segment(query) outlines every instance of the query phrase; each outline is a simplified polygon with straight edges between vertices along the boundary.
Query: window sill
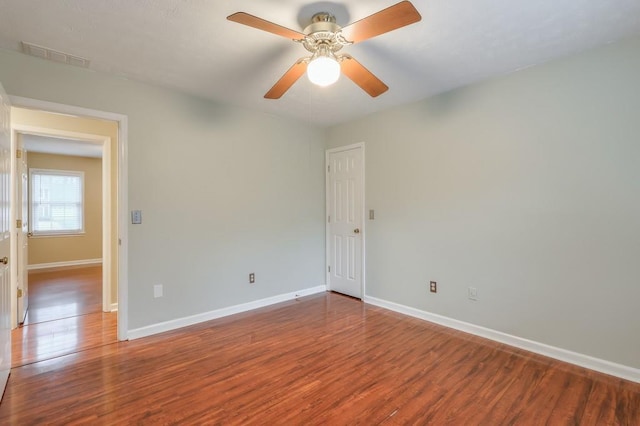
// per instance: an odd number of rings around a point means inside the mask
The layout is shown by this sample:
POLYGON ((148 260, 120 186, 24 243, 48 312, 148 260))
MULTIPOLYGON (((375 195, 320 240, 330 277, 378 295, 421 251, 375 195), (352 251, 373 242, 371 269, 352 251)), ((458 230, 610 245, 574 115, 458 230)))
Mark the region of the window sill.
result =
POLYGON ((43 233, 34 234, 30 237, 31 239, 44 238, 75 237, 81 237, 86 235, 86 233, 84 232, 75 232, 73 233, 47 233, 43 234, 43 233))

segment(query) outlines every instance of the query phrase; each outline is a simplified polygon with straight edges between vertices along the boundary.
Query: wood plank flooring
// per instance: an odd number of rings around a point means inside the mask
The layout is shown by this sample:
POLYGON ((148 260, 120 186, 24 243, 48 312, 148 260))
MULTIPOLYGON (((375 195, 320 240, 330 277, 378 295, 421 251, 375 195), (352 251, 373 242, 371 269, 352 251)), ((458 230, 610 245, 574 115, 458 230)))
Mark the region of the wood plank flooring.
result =
POLYGON ((47 272, 29 273, 29 306, 25 325, 12 331, 12 367, 16 367, 116 342, 116 313, 103 313, 101 296, 102 292, 102 271, 100 266, 47 272))
POLYGON ((392 312, 332 293, 316 295, 146 338, 104 346, 13 369, 0 409, 0 424, 223 424, 227 425, 300 424, 341 424, 528 425, 640 425, 640 385, 597 373, 392 312))
POLYGON ((29 272, 29 307, 25 321, 25 325, 71 317, 102 311, 102 267, 93 267, 68 269, 44 272, 29 272))

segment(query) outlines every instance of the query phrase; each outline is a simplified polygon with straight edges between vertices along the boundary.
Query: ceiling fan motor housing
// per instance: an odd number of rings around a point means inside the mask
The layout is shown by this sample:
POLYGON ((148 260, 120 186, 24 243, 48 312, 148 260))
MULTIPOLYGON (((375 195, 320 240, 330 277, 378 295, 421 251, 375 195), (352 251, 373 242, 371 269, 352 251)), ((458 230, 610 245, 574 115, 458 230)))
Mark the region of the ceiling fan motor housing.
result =
POLYGON ((341 36, 341 27, 337 24, 334 16, 327 12, 315 13, 312 19, 312 23, 304 29, 305 38, 300 41, 310 53, 315 53, 319 50, 325 50, 334 53, 340 50, 345 45, 352 44, 341 36))

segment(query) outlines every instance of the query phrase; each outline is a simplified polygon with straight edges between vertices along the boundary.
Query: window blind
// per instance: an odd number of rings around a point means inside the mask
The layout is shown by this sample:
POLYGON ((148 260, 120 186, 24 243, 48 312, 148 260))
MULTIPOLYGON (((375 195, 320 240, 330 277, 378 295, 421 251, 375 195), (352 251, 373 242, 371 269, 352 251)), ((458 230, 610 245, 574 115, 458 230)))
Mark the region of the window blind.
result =
POLYGON ((31 229, 34 234, 61 233, 76 233, 83 232, 83 218, 84 212, 83 193, 84 177, 83 172, 35 169, 30 169, 31 193, 31 229))

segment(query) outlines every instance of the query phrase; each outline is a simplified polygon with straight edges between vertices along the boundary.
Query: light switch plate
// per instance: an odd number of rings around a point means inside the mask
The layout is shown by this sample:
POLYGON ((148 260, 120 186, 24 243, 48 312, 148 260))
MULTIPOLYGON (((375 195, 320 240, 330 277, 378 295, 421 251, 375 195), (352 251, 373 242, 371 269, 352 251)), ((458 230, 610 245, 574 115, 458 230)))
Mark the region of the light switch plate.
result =
POLYGON ((468 287, 468 299, 476 301, 477 299, 478 301, 478 292, 477 288, 473 287, 468 287))
POLYGON ((141 210, 133 210, 131 213, 131 218, 132 224, 141 224, 142 222, 142 217, 141 210))

